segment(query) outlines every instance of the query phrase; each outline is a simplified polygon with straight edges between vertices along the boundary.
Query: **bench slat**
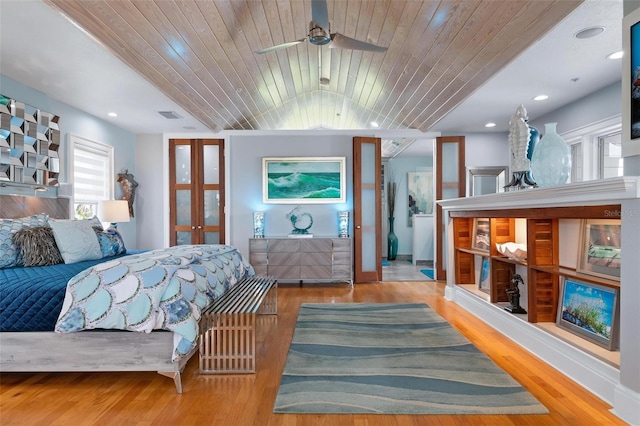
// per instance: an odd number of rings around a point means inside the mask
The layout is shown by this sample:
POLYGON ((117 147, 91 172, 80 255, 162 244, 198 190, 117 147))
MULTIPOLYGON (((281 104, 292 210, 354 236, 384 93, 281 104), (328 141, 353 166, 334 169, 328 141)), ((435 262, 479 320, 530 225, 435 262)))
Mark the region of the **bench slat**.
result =
POLYGON ((275 283, 275 279, 271 277, 255 277, 255 276, 241 281, 217 299, 212 306, 204 311, 205 313, 220 312, 232 313, 235 312, 253 312, 257 311, 265 296, 275 283))

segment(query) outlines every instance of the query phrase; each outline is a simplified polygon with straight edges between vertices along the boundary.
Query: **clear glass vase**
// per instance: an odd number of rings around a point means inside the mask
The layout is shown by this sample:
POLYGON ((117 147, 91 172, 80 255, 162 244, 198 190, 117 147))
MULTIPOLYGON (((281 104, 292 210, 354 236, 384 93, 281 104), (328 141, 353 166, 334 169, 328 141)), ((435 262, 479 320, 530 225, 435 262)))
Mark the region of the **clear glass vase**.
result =
POLYGON ((545 134, 536 145, 531 160, 531 171, 534 180, 539 187, 544 187, 563 184, 567 182, 570 176, 571 170, 571 154, 570 149, 562 137, 559 136, 556 131, 556 123, 545 123, 545 134))

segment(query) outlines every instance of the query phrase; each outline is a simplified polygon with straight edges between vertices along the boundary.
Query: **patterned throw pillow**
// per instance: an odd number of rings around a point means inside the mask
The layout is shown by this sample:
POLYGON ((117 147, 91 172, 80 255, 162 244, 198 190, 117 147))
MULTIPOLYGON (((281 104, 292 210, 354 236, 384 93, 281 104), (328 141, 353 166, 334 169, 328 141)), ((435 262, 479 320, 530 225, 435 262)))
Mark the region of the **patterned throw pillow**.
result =
POLYGON ((23 229, 39 226, 46 226, 48 218, 47 214, 41 213, 41 214, 15 219, 0 219, 0 268, 10 267, 23 264, 18 250, 13 241, 13 234, 23 229))
POLYGON ((127 253, 126 250, 123 239, 119 232, 113 228, 109 228, 103 231, 97 227, 94 227, 100 246, 103 258, 127 253))
POLYGON ((20 251, 24 267, 53 265, 63 263, 63 259, 57 246, 54 237, 52 229, 47 226, 42 227, 36 227, 24 229, 16 232, 13 236, 13 242, 20 251))

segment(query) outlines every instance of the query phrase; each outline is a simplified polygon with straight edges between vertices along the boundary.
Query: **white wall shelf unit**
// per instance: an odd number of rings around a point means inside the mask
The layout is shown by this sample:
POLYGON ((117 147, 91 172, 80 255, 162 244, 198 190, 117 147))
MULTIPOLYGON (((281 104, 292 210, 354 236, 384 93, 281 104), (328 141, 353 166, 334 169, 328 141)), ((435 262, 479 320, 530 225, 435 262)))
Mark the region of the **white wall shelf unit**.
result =
MULTIPOLYGON (((613 406, 613 412, 629 424, 640 424, 640 317, 637 312, 640 301, 638 278, 640 271, 640 176, 614 178, 474 197, 437 201, 444 209, 447 238, 447 282, 445 298, 458 304, 613 406), (574 238, 578 221, 595 217, 621 219, 621 245, 622 261, 619 281, 602 279, 603 284, 620 287, 619 351, 600 351, 577 339, 573 341, 554 331, 557 311, 559 276, 580 276, 568 259, 576 259, 580 238, 574 238), (475 254, 469 242, 473 217, 487 217, 491 219, 491 244, 517 239, 517 222, 526 219, 528 256, 526 261, 511 261, 502 258, 490 248, 486 254, 492 261, 491 283, 493 287, 489 295, 478 294, 473 283, 475 254), (525 276, 528 314, 514 315, 504 309, 505 276, 516 272, 525 276), (543 234, 548 231, 551 236, 546 242, 543 234)), ((600 283, 597 278, 583 276, 587 281, 600 283)))

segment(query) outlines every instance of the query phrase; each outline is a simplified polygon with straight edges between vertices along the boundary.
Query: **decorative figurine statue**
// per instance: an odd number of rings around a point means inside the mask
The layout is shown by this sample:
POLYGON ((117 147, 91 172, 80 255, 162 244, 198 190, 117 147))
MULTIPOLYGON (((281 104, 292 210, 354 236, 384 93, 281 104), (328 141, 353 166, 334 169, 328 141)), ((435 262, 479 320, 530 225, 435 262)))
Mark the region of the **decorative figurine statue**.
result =
POLYGON ((129 212, 130 217, 134 217, 134 212, 133 208, 135 196, 136 189, 138 185, 134 178, 133 174, 128 173, 128 169, 124 169, 122 172, 117 174, 117 182, 121 183, 123 190, 124 194, 122 198, 128 202, 129 212))
POLYGON ((300 213, 300 207, 298 206, 286 215, 286 216, 291 222, 294 229, 291 232, 292 235, 311 235, 308 231, 311 227, 313 223, 312 217, 308 212, 300 213), (305 216, 307 219, 303 219, 305 216))
POLYGON ((535 144, 539 138, 539 134, 537 130, 529 127, 527 112, 524 105, 520 105, 511 119, 509 123, 509 143, 511 150, 511 160, 510 165, 512 176, 510 183, 505 186, 505 189, 513 188, 520 189, 537 186, 531 175, 530 161, 533 148, 529 151, 529 143, 535 144))
POLYGON ((509 296, 510 302, 510 306, 503 308, 507 311, 515 314, 518 313, 527 313, 525 309, 520 306, 520 292, 517 284, 522 284, 524 287, 524 282, 522 278, 519 274, 515 274, 512 278, 511 283, 511 287, 508 289, 506 291, 509 296))

